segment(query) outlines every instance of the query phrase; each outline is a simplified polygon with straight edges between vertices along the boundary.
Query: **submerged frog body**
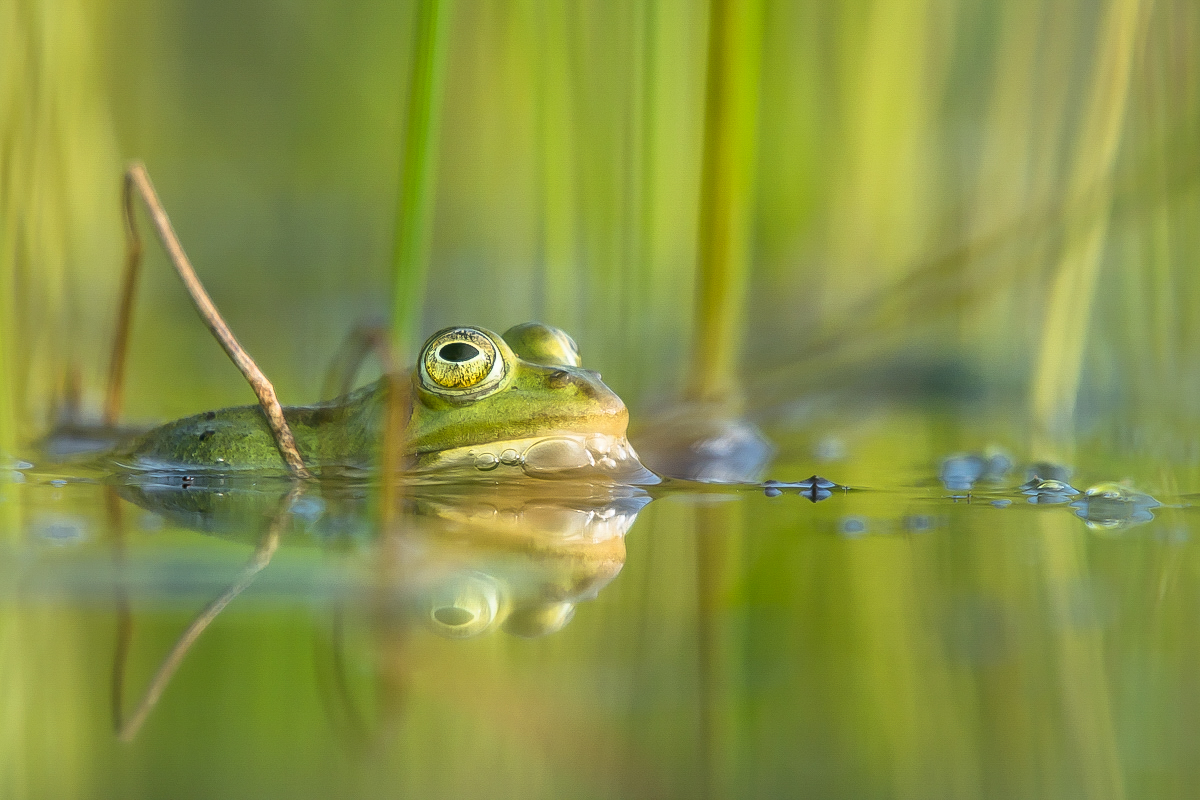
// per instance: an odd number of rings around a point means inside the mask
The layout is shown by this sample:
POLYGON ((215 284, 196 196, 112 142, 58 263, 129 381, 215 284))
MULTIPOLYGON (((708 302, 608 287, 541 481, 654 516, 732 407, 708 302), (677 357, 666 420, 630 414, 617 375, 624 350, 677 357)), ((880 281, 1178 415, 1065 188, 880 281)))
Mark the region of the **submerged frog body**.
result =
MULTIPOLYGON (((625 438, 629 415, 621 399, 602 382, 598 373, 581 368, 576 344, 563 331, 536 322, 511 328, 504 336, 476 327, 452 327, 436 333, 426 342, 399 401, 407 419, 403 443, 409 467, 419 472, 522 474, 537 477, 604 477, 620 483, 653 483, 658 479, 643 467, 625 438)), ((124 468, 147 471, 282 472, 285 466, 259 406, 242 406, 203 413, 169 423, 148 432, 115 456, 124 468)), ((325 403, 283 409, 301 454, 309 468, 323 471, 369 467, 376 461, 389 401, 389 382, 382 380, 325 403)))

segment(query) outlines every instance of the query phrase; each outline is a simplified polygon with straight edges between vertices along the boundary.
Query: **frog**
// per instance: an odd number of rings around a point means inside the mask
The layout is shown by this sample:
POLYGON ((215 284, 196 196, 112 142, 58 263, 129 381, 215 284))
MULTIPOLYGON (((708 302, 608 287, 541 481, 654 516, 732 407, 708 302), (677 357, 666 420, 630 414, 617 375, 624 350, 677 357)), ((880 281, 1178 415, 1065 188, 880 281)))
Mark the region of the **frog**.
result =
MULTIPOLYGON (((583 368, 577 344, 565 331, 537 321, 514 326, 501 335, 482 327, 459 325, 438 330, 423 343, 414 366, 397 381, 384 378, 326 402, 282 409, 306 466, 322 474, 371 469, 379 460, 386 416, 394 390, 405 421, 403 438, 405 469, 418 474, 596 478, 633 485, 656 484, 659 478, 644 467, 626 437, 629 413, 619 396, 603 383, 600 373, 583 368)), ((117 466, 128 471, 238 474, 283 473, 287 471, 260 405, 245 405, 204 412, 161 425, 143 434, 110 457, 117 466)))

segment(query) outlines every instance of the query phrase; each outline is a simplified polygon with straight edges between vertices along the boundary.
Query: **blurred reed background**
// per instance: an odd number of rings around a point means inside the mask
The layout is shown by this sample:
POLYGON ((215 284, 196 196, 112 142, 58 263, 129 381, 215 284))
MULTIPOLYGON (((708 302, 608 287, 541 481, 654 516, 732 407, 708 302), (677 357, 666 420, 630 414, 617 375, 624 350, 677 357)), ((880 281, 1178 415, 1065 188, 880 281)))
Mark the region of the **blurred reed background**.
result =
MULTIPOLYGON (((635 409, 680 392, 701 361, 723 341, 757 411, 848 383, 884 363, 948 365, 973 375, 982 394, 1025 402, 1045 431, 1072 430, 1074 407, 1127 419, 1192 419, 1197 409, 1197 275, 1200 10, 1187 1, 763 3, 732 57, 752 74, 741 150, 747 245, 742 263, 705 264, 698 246, 703 184, 709 7, 687 2, 581 2, 281 4, 5 0, 0 31, 3 421, 9 449, 46 428, 48 412, 77 386, 88 408, 96 407, 112 324, 120 261, 119 184, 124 161, 144 159, 200 272, 225 314, 291 403, 314 400, 326 362, 353 323, 396 315, 409 345, 444 323, 467 322, 498 328, 533 317, 566 327, 635 409), (696 307, 696 275, 707 271, 732 285, 734 316, 723 322, 712 296, 696 307)), ((128 391, 131 417, 155 419, 249 398, 199 324, 160 254, 153 252, 140 296, 128 391)))
MULTIPOLYGON (((120 175, 127 159, 144 159, 202 279, 286 403, 316 400, 327 363, 354 323, 392 319, 406 347, 442 324, 473 323, 499 330, 534 317, 566 328, 635 413, 703 387, 741 394, 747 411, 782 428, 820 395, 919 399, 943 416, 903 411, 840 466, 845 483, 887 486, 897 468, 988 441, 973 412, 992 400, 1026 438, 1027 456, 1069 458, 1073 432, 1102 432, 1124 452, 1093 470, 1147 476, 1158 463, 1182 461, 1196 479, 1200 368, 1200 6, 1187 0, 854 0, 838 3, 763 2, 724 51, 737 91, 728 171, 740 175, 735 203, 722 205, 706 173, 712 20, 728 19, 694 1, 242 3, 231 0, 0 0, 0 451, 19 455, 72 395, 99 409, 121 265, 120 175), (743 245, 720 259, 707 249, 714 206, 745 221, 743 245), (695 381, 716 350, 729 366, 695 381)), ((405 780, 416 796, 455 795, 462 752, 506 785, 553 792, 582 774, 598 796, 655 794, 657 775, 686 797, 737 785, 762 796, 804 789, 821 796, 1032 797, 1163 797, 1195 783, 1194 593, 1172 590, 1200 573, 1183 510, 1160 511, 1161 538, 1099 539, 1072 517, 967 516, 976 509, 947 505, 953 536, 838 538, 840 505, 821 503, 810 517, 756 497, 753 509, 656 501, 637 524, 623 575, 567 629, 536 644, 495 636, 468 642, 415 641, 413 699, 397 744, 374 775, 330 744, 310 682, 310 639, 323 623, 294 608, 215 626, 156 721, 167 734, 117 751, 103 702, 110 620, 90 608, 0 607, 0 796, 95 796, 91 781, 153 796, 198 761, 215 796, 274 790, 323 796, 405 780)), ((252 399, 152 246, 137 306, 126 405, 130 419, 150 421, 252 399)), ((144 623, 134 681, 143 682, 193 611, 168 609, 144 623)), ((860 493, 870 523, 931 512, 884 493, 860 493)), ((236 570, 246 551, 190 533, 164 531, 161 549, 213 548, 236 570)), ((0 534, 21 545, 39 507, 0 501, 0 534)), ((785 453, 785 468, 808 469, 809 453, 785 453)))

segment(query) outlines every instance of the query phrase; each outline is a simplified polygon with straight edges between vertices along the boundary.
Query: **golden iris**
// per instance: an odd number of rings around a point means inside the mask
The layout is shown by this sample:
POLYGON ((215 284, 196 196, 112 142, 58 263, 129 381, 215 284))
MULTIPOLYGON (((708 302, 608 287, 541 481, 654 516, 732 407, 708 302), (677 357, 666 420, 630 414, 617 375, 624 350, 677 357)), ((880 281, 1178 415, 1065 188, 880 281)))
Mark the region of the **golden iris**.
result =
POLYGON ((486 335, 473 329, 452 329, 435 337, 426 348, 423 360, 426 373, 436 385, 449 389, 468 389, 476 386, 490 376, 497 361, 496 347, 486 335))

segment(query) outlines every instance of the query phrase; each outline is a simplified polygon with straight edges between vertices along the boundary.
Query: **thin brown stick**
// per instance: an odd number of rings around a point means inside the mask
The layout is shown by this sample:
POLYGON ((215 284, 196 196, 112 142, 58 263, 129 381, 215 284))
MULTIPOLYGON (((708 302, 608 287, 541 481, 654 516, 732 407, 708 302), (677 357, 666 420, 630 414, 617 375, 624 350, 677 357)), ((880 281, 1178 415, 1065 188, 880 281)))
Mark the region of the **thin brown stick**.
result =
POLYGON ((118 738, 125 743, 133 739, 159 700, 166 687, 191 648, 203 632, 224 609, 233 600, 252 583, 258 573, 268 565, 279 544, 284 522, 289 518, 291 505, 303 492, 301 484, 297 483, 289 493, 282 498, 280 507, 241 574, 224 592, 208 604, 184 631, 161 663, 134 712, 125 720, 120 714, 122 690, 124 679, 124 657, 119 661, 120 673, 114 677, 114 705, 118 738))
MULTIPOLYGON (((218 311, 196 274, 174 231, 143 164, 134 161, 126 172, 126 186, 137 190, 145 204, 163 246, 203 320, 230 358, 243 374, 258 397, 283 460, 294 475, 307 479, 312 477, 299 453, 272 384, 238 342, 218 311)), ((121 341, 120 368, 112 372, 118 376, 116 388, 110 381, 110 394, 115 391, 114 410, 119 410, 121 388, 119 383, 123 368, 125 342, 121 341)), ((134 228, 131 198, 126 204, 127 227, 134 228)), ((140 258, 140 242, 134 232, 130 242, 137 242, 137 253, 140 258)), ((118 328, 124 328, 127 337, 128 320, 124 320, 118 328)), ((131 305, 133 292, 130 287, 127 291, 131 305)), ((131 271, 127 263, 127 282, 131 271)), ((131 252, 129 263, 135 257, 131 252)), ((132 271, 136 277, 136 264, 132 271)))
POLYGON ((103 414, 103 423, 111 428, 117 424, 123 406, 124 376, 133 309, 143 250, 141 238, 136 227, 133 188, 131 171, 127 171, 123 183, 123 210, 125 229, 125 243, 126 257, 121 298, 110 363, 108 385, 103 414))

